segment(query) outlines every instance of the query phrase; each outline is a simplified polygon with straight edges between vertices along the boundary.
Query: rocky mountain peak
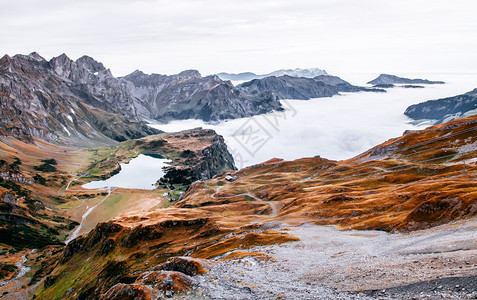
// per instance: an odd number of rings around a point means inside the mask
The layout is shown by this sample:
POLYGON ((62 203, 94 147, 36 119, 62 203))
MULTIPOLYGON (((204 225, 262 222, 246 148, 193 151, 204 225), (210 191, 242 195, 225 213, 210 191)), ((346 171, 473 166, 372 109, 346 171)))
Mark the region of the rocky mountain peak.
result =
POLYGON ((187 79, 198 79, 202 78, 202 77, 199 71, 195 70, 187 70, 180 72, 178 75, 179 77, 187 79))
POLYGON ((91 57, 84 55, 76 60, 76 64, 80 67, 84 68, 89 71, 93 73, 98 72, 105 71, 106 69, 103 64, 97 61, 91 57))
POLYGON ((0 60, 0 70, 2 70, 2 72, 6 72, 6 71, 11 64, 11 59, 12 59, 9 55, 5 54, 0 60))
POLYGON ((147 75, 143 72, 139 70, 135 70, 135 71, 126 76, 127 77, 139 77, 147 75))
POLYGON ((29 56, 30 58, 35 60, 38 61, 45 61, 45 59, 40 55, 36 52, 33 52, 29 54, 29 56))
POLYGON ((69 64, 74 61, 68 57, 65 53, 64 53, 60 55, 51 59, 50 62, 50 63, 54 62, 56 64, 62 64, 64 65, 69 64))
POLYGON ((0 61, 9 60, 12 58, 7 54, 5 54, 0 60, 0 61))
POLYGON ((72 60, 65 54, 64 53, 60 55, 60 56, 52 58, 49 63, 50 63, 50 65, 57 74, 64 77, 69 77, 72 69, 76 67, 76 63, 72 60))

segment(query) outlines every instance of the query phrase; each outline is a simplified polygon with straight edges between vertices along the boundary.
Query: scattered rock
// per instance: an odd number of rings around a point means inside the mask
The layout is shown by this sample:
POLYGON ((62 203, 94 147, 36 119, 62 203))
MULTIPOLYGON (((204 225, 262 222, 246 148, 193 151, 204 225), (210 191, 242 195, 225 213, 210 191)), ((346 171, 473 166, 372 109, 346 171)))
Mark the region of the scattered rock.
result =
POLYGON ((206 273, 210 269, 214 262, 207 260, 188 257, 175 257, 168 260, 168 261, 157 267, 161 270, 170 271, 175 271, 183 273, 190 276, 193 276, 206 273))
POLYGON ((100 300, 127 300, 131 299, 138 300, 148 300, 152 299, 152 293, 150 289, 143 285, 129 284, 124 284, 120 283, 115 285, 111 288, 105 293, 100 296, 100 300))

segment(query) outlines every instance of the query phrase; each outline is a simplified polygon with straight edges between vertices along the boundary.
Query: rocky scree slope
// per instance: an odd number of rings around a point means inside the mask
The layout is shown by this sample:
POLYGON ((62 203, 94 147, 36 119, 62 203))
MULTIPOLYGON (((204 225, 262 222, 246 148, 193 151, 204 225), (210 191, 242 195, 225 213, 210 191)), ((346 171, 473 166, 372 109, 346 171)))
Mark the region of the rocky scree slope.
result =
POLYGON ((278 77, 272 76, 261 79, 255 79, 251 81, 243 83, 237 86, 238 90, 245 94, 249 94, 253 95, 262 93, 268 91, 270 91, 277 95, 279 99, 294 99, 307 100, 313 98, 330 97, 339 94, 339 92, 356 92, 361 91, 384 92, 386 90, 378 89, 371 89, 362 87, 354 86, 338 77, 322 75, 313 78, 293 77, 286 75, 278 77))
POLYGON ((86 56, 80 58, 75 62, 64 55, 54 58, 48 62, 35 52, 29 55, 4 56, 0 61, 0 128, 2 135, 32 141, 34 137, 53 142, 71 143, 85 145, 93 143, 110 143, 114 140, 121 141, 132 138, 137 138, 147 135, 161 132, 147 126, 144 122, 131 119, 135 113, 132 97, 128 97, 125 91, 103 65, 86 56))
POLYGON ((435 100, 431 100, 421 103, 409 106, 404 113, 407 116, 415 120, 429 120, 433 122, 433 124, 438 124, 459 118, 463 118, 469 116, 477 114, 477 89, 476 89, 464 94, 446 98, 435 100))

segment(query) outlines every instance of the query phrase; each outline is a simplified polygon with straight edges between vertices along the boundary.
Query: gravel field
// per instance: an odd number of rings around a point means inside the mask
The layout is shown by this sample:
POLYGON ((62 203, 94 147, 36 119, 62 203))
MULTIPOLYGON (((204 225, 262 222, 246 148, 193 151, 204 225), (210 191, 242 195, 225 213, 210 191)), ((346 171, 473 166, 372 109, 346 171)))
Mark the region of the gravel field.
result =
POLYGON ((269 261, 264 261, 251 257, 217 264, 208 274, 199 279, 198 290, 202 296, 217 299, 377 299, 477 299, 477 217, 469 220, 458 222, 407 234, 391 234, 379 231, 337 231, 333 226, 318 226, 307 224, 299 226, 286 226, 282 224, 265 224, 264 227, 286 230, 291 234, 300 238, 299 242, 254 248, 247 251, 265 252, 273 258, 269 261))

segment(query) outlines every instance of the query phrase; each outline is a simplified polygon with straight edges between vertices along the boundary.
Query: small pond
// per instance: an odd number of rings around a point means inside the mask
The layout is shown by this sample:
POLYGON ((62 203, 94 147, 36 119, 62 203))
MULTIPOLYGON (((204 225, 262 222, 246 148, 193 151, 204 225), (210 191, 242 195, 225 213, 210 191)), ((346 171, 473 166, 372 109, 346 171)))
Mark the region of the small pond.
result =
POLYGON ((117 174, 106 180, 97 181, 93 181, 83 185, 83 188, 92 189, 96 189, 112 187, 135 189, 142 189, 151 190, 155 189, 155 182, 165 175, 163 168, 167 166, 170 160, 159 158, 156 156, 139 154, 139 156, 133 159, 128 163, 121 164, 121 171, 117 174))

